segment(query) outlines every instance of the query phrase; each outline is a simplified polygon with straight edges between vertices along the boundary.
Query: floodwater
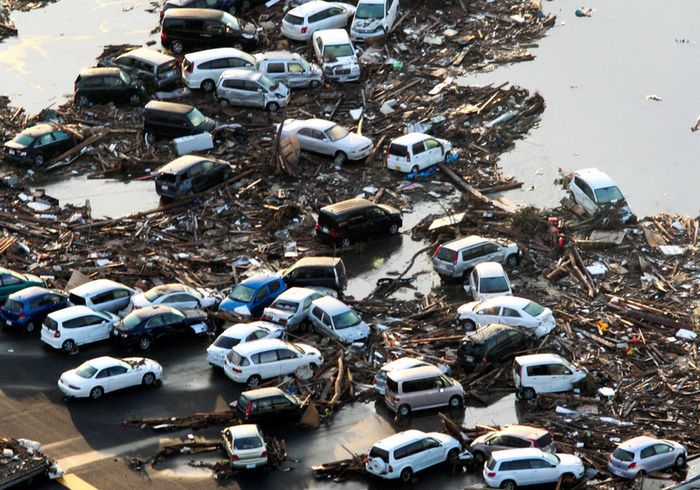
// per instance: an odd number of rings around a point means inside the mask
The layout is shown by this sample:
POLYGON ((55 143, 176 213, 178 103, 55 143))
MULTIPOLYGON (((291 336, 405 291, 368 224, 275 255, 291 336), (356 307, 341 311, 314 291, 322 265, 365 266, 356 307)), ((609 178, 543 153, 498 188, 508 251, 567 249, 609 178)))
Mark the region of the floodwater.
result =
POLYGON ((700 174, 697 158, 700 153, 700 132, 689 131, 700 113, 700 93, 695 85, 700 76, 700 49, 697 22, 700 17, 700 2, 693 0, 658 2, 647 0, 591 0, 584 3, 595 10, 590 18, 578 18, 573 14, 580 4, 557 0, 543 2, 544 9, 557 15, 557 24, 532 52, 536 55, 536 60, 500 68, 489 74, 466 77, 468 81, 478 84, 510 82, 541 93, 547 104, 540 126, 499 160, 504 172, 524 182, 523 190, 507 192, 507 198, 517 203, 527 203, 543 207, 556 205, 563 194, 552 183, 559 167, 568 170, 594 166, 600 168, 617 181, 633 210, 640 216, 666 211, 697 215, 700 205, 696 192, 700 174), (647 100, 648 95, 657 95, 662 101, 647 100))

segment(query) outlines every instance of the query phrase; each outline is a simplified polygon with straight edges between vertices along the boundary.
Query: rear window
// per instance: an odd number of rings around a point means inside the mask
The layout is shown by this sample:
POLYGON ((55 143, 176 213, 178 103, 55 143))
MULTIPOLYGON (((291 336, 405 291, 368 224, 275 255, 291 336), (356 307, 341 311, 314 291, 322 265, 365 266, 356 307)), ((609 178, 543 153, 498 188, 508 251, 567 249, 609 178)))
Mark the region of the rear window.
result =
POLYGON ((319 212, 318 221, 318 222, 321 226, 328 227, 332 229, 336 228, 336 221, 333 216, 324 212, 319 212))
POLYGON ((298 309, 298 303, 286 300, 280 300, 278 299, 272 303, 271 307, 285 311, 294 312, 298 309))
POLYGON ((374 446, 370 449, 369 456, 371 458, 377 458, 381 459, 387 464, 389 464, 389 452, 383 449, 374 446))
POLYGON ((9 299, 7 299, 4 305, 4 308, 9 311, 18 312, 22 311, 23 305, 19 302, 15 300, 9 299))
POLYGON ((240 339, 225 336, 221 336, 217 338, 213 345, 220 348, 226 349, 230 349, 239 344, 240 343, 240 339))
POLYGON ((43 323, 43 325, 47 327, 50 330, 56 330, 57 328, 57 322, 54 320, 48 317, 46 317, 43 323))
POLYGON ((335 329, 338 330, 349 328, 360 324, 361 320, 360 317, 353 311, 351 310, 333 317, 333 321, 335 329))
POLYGON ((451 262, 455 262, 457 257, 457 253, 449 248, 444 247, 440 247, 436 255, 437 258, 442 260, 451 262))
POLYGON ((523 309, 525 312, 534 317, 538 316, 544 311, 544 307, 534 302, 529 302, 523 309))
POLYGON ((167 72, 172 71, 177 69, 177 61, 173 60, 161 65, 157 68, 157 72, 158 74, 162 74, 167 72))
POLYGON ((34 138, 31 136, 24 134, 18 134, 12 141, 18 144, 25 146, 29 146, 34 142, 34 138))
POLYGON ((86 305, 86 299, 73 293, 70 294, 69 295, 69 300, 72 304, 77 306, 80 305, 86 305))
POLYGON ((250 401, 246 395, 242 394, 241 394, 238 400, 237 408, 238 407, 245 409, 247 408, 250 402, 250 401))
POLYGON ((236 438, 233 445, 234 449, 241 450, 246 450, 260 448, 263 444, 260 438, 256 436, 250 437, 236 438))
POLYGON ((286 14, 283 20, 284 20, 289 23, 295 25, 300 25, 304 23, 304 18, 291 14, 287 13, 289 14, 286 14))
MULTIPOLYGON (((162 173, 157 176, 156 179, 159 182, 170 183, 174 184, 177 180, 177 176, 176 174, 166 173, 162 173)), ((151 300, 149 299, 149 301, 153 301, 151 300)))
POLYGON ((552 437, 550 433, 546 433, 536 440, 537 444, 537 447, 541 448, 546 447, 552 444, 552 437))
POLYGON ((395 392, 393 393, 398 393, 398 384, 395 380, 388 378, 387 377, 387 382, 386 384, 388 391, 395 392))
POLYGON ((616 459, 623 461, 633 461, 634 459, 634 453, 631 452, 618 447, 613 453, 613 457, 616 459))
POLYGON ((486 465, 489 470, 494 470, 497 464, 496 460, 492 457, 491 457, 486 465))
POLYGON ((390 154, 396 156, 401 157, 405 157, 409 155, 407 146, 392 143, 390 146, 389 151, 390 154))
POLYGON ((249 365, 249 363, 248 359, 242 356, 232 349, 227 355, 227 359, 234 365, 241 366, 245 366, 249 365))
POLYGON ((607 203, 623 199, 625 199, 619 189, 615 186, 608 187, 595 190, 595 194, 596 198, 599 203, 607 203))
POLYGON ((485 293, 494 293, 505 292, 509 290, 508 283, 504 277, 493 277, 491 278, 481 278, 480 282, 479 287, 480 292, 485 293))

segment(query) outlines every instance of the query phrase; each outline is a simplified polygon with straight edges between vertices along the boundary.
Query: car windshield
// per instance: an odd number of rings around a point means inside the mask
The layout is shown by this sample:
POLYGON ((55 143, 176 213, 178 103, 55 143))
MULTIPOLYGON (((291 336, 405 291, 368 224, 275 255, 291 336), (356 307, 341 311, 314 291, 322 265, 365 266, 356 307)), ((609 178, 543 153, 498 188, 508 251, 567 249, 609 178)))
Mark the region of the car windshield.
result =
POLYGON ((279 83, 280 82, 271 80, 270 78, 264 75, 262 75, 259 80, 260 85, 262 85, 266 90, 270 91, 274 91, 279 87, 279 83))
POLYGON ((544 452, 542 453, 544 460, 553 465, 558 465, 560 461, 558 457, 555 455, 550 453, 544 452))
POLYGON ((607 203, 623 199, 623 196, 618 187, 614 186, 604 188, 596 189, 595 194, 598 203, 607 203))
POLYGON ((324 56, 330 58, 337 58, 353 56, 354 54, 351 44, 340 44, 338 45, 326 45, 324 49, 324 56))
POLYGON ((345 128, 341 126, 336 124, 330 128, 325 131, 326 136, 333 142, 337 141, 347 136, 349 132, 345 128))
POLYGON ((634 453, 630 451, 628 451, 618 447, 613 453, 612 457, 621 461, 625 461, 629 462, 634 460, 634 453))
POLYGON ((355 14, 355 18, 360 19, 374 18, 378 19, 382 19, 384 16, 384 5, 380 3, 360 3, 357 7, 355 14))
POLYGON ((84 363, 75 370, 75 374, 83 378, 88 379, 92 378, 98 370, 87 362, 84 363))
POLYGON ((240 343, 240 339, 230 337, 221 335, 216 340, 213 345, 220 348, 225 349, 230 349, 239 344, 240 343))
POLYGON ((539 316, 543 311, 544 313, 545 308, 537 303, 530 301, 523 309, 524 311, 530 315, 534 317, 535 317, 539 316))
POLYGON ((277 309, 290 312, 295 312, 298 307, 298 303, 282 299, 278 299, 272 303, 271 307, 277 309))
POLYGON ((9 311, 18 312, 22 310, 22 304, 19 302, 8 298, 4 304, 4 308, 9 311))
POLYGON ((297 345, 292 343, 289 343, 288 346, 293 349, 300 353, 300 354, 304 354, 304 350, 297 345))
POLYGON ((505 292, 509 290, 508 284, 505 277, 487 277, 481 278, 480 283, 480 292, 485 293, 494 293, 505 292))
POLYGON ((307 71, 311 71, 311 67, 310 63, 307 60, 303 58, 299 58, 299 62, 306 72, 307 71))
POLYGON ((360 317, 353 311, 349 310, 344 313, 337 315, 333 317, 333 321, 335 329, 338 330, 349 328, 358 325, 361 321, 360 317))
POLYGON ((194 127, 196 127, 204 123, 206 119, 206 118, 200 111, 195 108, 186 115, 194 127))
POLYGON ((120 77, 126 85, 130 85, 132 83, 132 79, 130 75, 129 75, 125 72, 122 71, 120 74, 120 77))
POLYGON ((245 450, 254 449, 262 447, 262 442, 259 437, 255 436, 250 437, 236 438, 234 441, 234 449, 241 450, 245 450))
POLYGON ((247 303, 252 299, 256 290, 247 285, 239 284, 229 293, 228 298, 232 300, 247 303))
POLYGON ((17 144, 25 146, 29 146, 34 142, 34 138, 31 136, 24 134, 18 134, 12 141, 17 144))

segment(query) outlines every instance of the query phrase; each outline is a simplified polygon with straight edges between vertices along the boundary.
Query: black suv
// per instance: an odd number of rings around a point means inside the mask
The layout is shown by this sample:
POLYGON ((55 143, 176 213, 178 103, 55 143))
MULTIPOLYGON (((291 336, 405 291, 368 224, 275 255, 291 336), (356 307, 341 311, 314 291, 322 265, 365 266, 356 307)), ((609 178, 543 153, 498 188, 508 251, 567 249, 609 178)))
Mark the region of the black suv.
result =
POLYGON ((175 88, 178 84, 181 77, 178 63, 176 59, 171 56, 157 51, 153 49, 143 48, 138 48, 120 55, 115 58, 101 61, 99 64, 105 66, 114 66, 120 68, 131 75, 134 78, 141 80, 149 90, 167 90, 175 88))
POLYGON ((347 286, 347 280, 345 267, 341 258, 329 257, 306 257, 299 260, 282 272, 282 276, 288 287, 299 286, 297 287, 316 286, 330 288, 340 292, 347 286))
POLYGON ((301 416, 302 410, 301 404, 297 398, 284 392, 278 388, 270 387, 272 388, 263 388, 246 391, 241 394, 236 405, 236 409, 240 420, 245 423, 269 422, 294 423, 298 422, 301 416))
POLYGON ((93 103, 104 103, 108 102, 123 103, 127 102, 133 105, 140 104, 146 97, 145 86, 139 81, 134 79, 130 75, 118 68, 100 67, 102 68, 90 68, 82 70, 76 79, 74 85, 74 100, 76 104, 84 106, 93 103))
POLYGON ((180 54, 188 50, 222 47, 255 48, 258 43, 258 35, 254 24, 244 22, 226 12, 212 9, 184 8, 180 9, 170 9, 165 12, 161 28, 161 44, 167 49, 171 49, 175 54, 180 54))
POLYGON ((387 205, 375 204, 365 199, 358 198, 340 202, 321 208, 315 228, 317 236, 321 239, 345 247, 356 241, 389 234, 396 235, 402 225, 402 219, 400 211, 387 205))
POLYGON ((517 328, 506 325, 493 323, 469 333, 462 339, 458 354, 459 363, 468 368, 474 368, 480 363, 489 364, 503 362, 512 359, 516 353, 530 347, 534 339, 533 335, 517 328))
MULTIPOLYGON (((163 6, 160 15, 161 22, 163 19, 164 14, 168 9, 181 8, 202 8, 215 9, 228 12, 229 14, 234 15, 250 8, 251 4, 251 0, 167 0, 163 6)), ((255 5, 259 3, 264 3, 259 0, 253 0, 252 4, 255 5)))
POLYGON ((155 180, 156 191, 159 196, 167 198, 176 198, 194 192, 200 192, 220 183, 227 181, 230 177, 232 170, 231 166, 225 161, 194 155, 183 155, 157 170, 155 180))
POLYGON ((3 149, 3 159, 9 163, 35 165, 39 166, 53 158, 60 155, 77 144, 79 140, 75 135, 50 124, 42 123, 26 129, 19 133, 11 140, 5 143, 3 149))
POLYGON ((216 127, 216 122, 205 116, 197 109, 190 105, 158 101, 151 101, 145 106, 144 121, 144 131, 151 142, 158 137, 169 138, 174 138, 214 131, 216 127))

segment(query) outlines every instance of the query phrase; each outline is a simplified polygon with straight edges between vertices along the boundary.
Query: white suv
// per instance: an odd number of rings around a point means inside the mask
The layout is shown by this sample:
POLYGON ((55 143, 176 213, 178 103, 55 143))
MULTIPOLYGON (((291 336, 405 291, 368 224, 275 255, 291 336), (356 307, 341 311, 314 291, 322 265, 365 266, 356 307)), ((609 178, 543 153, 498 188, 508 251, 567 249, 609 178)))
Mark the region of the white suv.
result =
POLYGON ((483 470, 483 477, 488 486, 498 488, 513 490, 519 486, 553 483, 558 482, 561 478, 575 480, 582 478, 585 470, 581 459, 573 455, 560 453, 552 454, 536 448, 525 448, 521 449, 513 449, 493 452, 483 470))
POLYGON ((501 239, 491 239, 473 235, 446 242, 437 248, 432 259, 434 268, 440 275, 453 278, 459 278, 465 276, 467 272, 480 263, 490 261, 502 263, 512 267, 517 265, 520 261, 520 252, 516 243, 501 239))
POLYGON ((579 204, 588 214, 593 215, 599 212, 601 208, 610 205, 619 207, 618 215, 623 223, 629 222, 634 223, 636 219, 628 205, 622 193, 615 182, 608 175, 596 168, 586 168, 574 172, 568 176, 569 180, 569 189, 575 202, 579 204))
POLYGON ((391 28, 396 20, 398 11, 399 0, 359 0, 350 29, 350 36, 355 41, 362 41, 379 38, 385 36, 391 28))
POLYGON ((359 80, 360 76, 360 66, 356 55, 355 48, 346 31, 342 29, 327 29, 314 32, 312 39, 312 43, 315 54, 318 61, 322 66, 324 76, 327 80, 339 82, 347 82, 359 80))
POLYGON ((443 462, 455 462, 460 458, 461 446, 456 439, 446 434, 434 432, 427 433, 417 430, 408 430, 378 441, 371 448, 365 463, 366 472, 385 479, 400 479, 406 483, 412 480, 414 473, 443 462))
POLYGON ((41 340, 55 349, 60 349, 67 353, 72 352, 76 346, 100 341, 108 339, 113 325, 120 320, 118 316, 108 312, 99 312, 85 306, 73 306, 49 314, 44 320, 41 331, 41 340))
POLYGON ((251 55, 235 48, 216 48, 187 54, 183 57, 182 68, 182 78, 186 86, 191 89, 200 89, 206 92, 213 92, 220 77, 223 72, 230 69, 243 69, 256 71, 256 59, 251 55))
POLYGON ((286 342, 278 339, 260 339, 233 347, 226 357, 224 364, 224 371, 229 378, 238 383, 247 383, 249 387, 256 388, 263 379, 269 379, 294 373, 300 368, 309 367, 313 369, 322 365, 324 361, 319 350, 306 344, 286 342))
POLYGON ((391 141, 387 153, 387 168, 406 173, 410 173, 416 176, 418 172, 435 165, 446 160, 450 154, 452 147, 451 143, 447 140, 436 138, 426 134, 420 133, 409 133, 391 141))

